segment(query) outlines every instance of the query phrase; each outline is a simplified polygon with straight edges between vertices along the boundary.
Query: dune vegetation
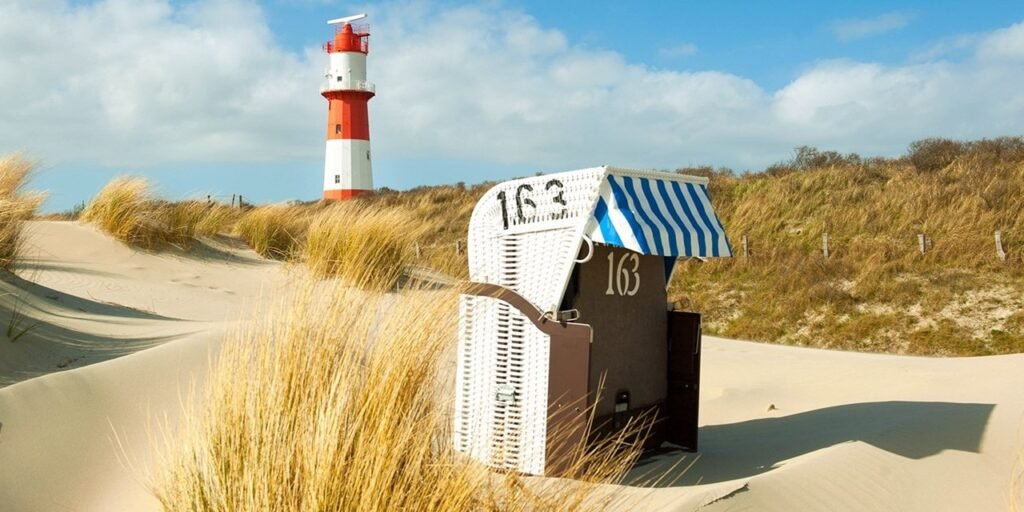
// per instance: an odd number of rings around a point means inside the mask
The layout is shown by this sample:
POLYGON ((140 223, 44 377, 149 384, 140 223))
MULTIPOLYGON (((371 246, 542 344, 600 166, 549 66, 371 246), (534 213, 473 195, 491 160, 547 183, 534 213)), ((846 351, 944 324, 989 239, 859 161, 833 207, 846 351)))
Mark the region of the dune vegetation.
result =
POLYGON ((738 176, 726 171, 695 170, 711 177, 710 191, 738 257, 729 260, 680 263, 671 294, 706 317, 706 332, 750 339, 854 350, 941 355, 981 355, 1024 351, 1024 237, 1024 139, 1001 139, 969 143, 938 140, 915 142, 905 158, 864 160, 856 156, 800 148, 792 161, 778 165, 761 174, 738 176), (1006 261, 997 257, 995 232, 1001 231, 1006 261), (828 259, 822 247, 825 232, 830 242, 828 259), (748 238, 749 256, 743 256, 742 237, 748 238), (926 238, 923 255, 919 243, 919 234, 926 238))
POLYGON ((381 291, 392 289, 403 275, 416 261, 414 243, 420 238, 423 224, 404 210, 370 207, 356 203, 342 203, 324 209, 312 217, 303 248, 303 260, 315 275, 323 277, 339 277, 347 282, 360 284, 363 288, 381 291), (365 269, 373 269, 368 274, 365 269))
MULTIPOLYGON (((341 510, 594 510, 611 506, 613 497, 595 484, 620 482, 639 454, 638 442, 614 442, 577 450, 572 473, 579 481, 527 478, 512 473, 496 474, 454 452, 450 447, 452 367, 457 312, 455 292, 406 290, 394 297, 321 281, 298 287, 294 296, 284 298, 227 338, 205 393, 197 396, 198 411, 185 415, 183 424, 165 433, 159 472, 152 479, 152 490, 166 510, 216 511, 341 510)), ((360 279, 375 283, 382 280, 367 270, 360 279)))
POLYGON ((461 183, 451 186, 422 187, 403 192, 384 190, 369 196, 360 197, 355 200, 370 207, 396 209, 404 211, 420 225, 416 249, 419 254, 417 258, 418 264, 456 278, 468 278, 468 260, 465 242, 472 210, 479 199, 494 183, 484 183, 468 187, 461 183))
MULTIPOLYGON (((693 167, 674 171, 708 177, 710 193, 737 255, 733 259, 680 261, 669 295, 683 307, 704 313, 706 333, 753 340, 853 350, 935 355, 981 355, 1024 351, 1024 143, 1022 137, 965 142, 931 139, 916 142, 899 158, 868 158, 805 147, 796 149, 793 158, 758 173, 737 174, 728 169, 693 167), (1005 257, 997 257, 995 231, 1000 231, 1005 257), (825 258, 822 238, 827 232, 829 253, 825 258)), ((315 275, 348 279, 345 274, 362 265, 389 269, 372 289, 390 288, 401 274, 418 267, 457 279, 468 277, 465 238, 473 206, 491 184, 422 187, 402 193, 385 189, 338 205, 317 202, 238 209, 193 203, 170 204, 152 200, 136 180, 117 180, 100 193, 83 215, 126 242, 152 249, 154 240, 174 245, 187 244, 188 237, 215 231, 234 233, 262 256, 307 264, 315 275), (140 210, 134 204, 151 205, 140 210)))
POLYGON ((172 203, 155 198, 148 182, 140 177, 119 177, 107 184, 84 208, 79 218, 131 246, 145 250, 173 248, 186 249, 200 237, 227 233, 236 236, 262 256, 306 265, 314 275, 325 278, 335 277, 378 291, 393 288, 411 267, 424 267, 448 276, 466 277, 465 233, 472 208, 483 187, 468 192, 465 187, 437 187, 402 193, 388 191, 340 204, 318 202, 234 208, 215 202, 191 201, 172 203), (375 269, 373 282, 366 279, 363 268, 375 269))
POLYGON ((307 232, 311 213, 308 208, 276 204, 251 209, 242 214, 234 228, 235 233, 250 247, 263 257, 282 260, 294 258, 300 254, 299 250, 307 232))
POLYGON ((220 204, 195 201, 172 203, 156 199, 153 195, 149 184, 144 178, 124 176, 112 180, 87 204, 81 213, 80 220, 93 224, 115 238, 131 246, 147 250, 156 250, 167 247, 187 248, 200 236, 213 236, 233 227, 238 215, 235 210, 220 204))
POLYGON ((12 155, 0 159, 0 269, 9 269, 16 259, 21 246, 24 221, 31 219, 42 200, 42 195, 24 192, 24 187, 34 167, 34 163, 18 155, 12 155))

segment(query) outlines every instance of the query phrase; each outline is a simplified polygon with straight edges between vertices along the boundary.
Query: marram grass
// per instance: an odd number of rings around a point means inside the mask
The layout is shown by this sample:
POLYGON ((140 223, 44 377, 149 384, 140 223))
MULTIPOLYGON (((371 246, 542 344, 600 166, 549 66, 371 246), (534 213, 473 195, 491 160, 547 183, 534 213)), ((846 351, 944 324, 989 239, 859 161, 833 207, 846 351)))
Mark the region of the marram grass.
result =
POLYGON ((923 174, 907 162, 896 160, 798 170, 776 176, 712 173, 709 192, 738 256, 729 260, 684 262, 677 268, 670 295, 705 315, 705 332, 739 338, 852 350, 940 355, 984 355, 1024 351, 1024 315, 1014 314, 1024 306, 1024 215, 1024 161, 994 161, 984 154, 963 154, 942 167, 923 174), (1002 231, 1007 261, 997 259, 993 232, 1002 231), (924 233, 932 241, 922 256, 918 246, 918 235, 924 233), (829 233, 830 258, 823 258, 822 234, 829 233), (742 236, 749 237, 750 256, 742 256, 742 236))
POLYGON ((457 303, 454 291, 405 291, 398 295, 372 293, 329 281, 321 281, 305 286, 227 338, 199 407, 165 441, 153 491, 166 510, 241 512, 356 510, 377 511, 408 510, 596 510, 623 503, 601 483, 619 483, 640 451, 621 438, 589 450, 579 450, 574 465, 575 480, 535 478, 496 473, 452 451, 450 435, 457 303))
POLYGON ((18 155, 11 155, 0 159, 0 268, 9 269, 16 260, 23 241, 23 235, 24 222, 32 217, 43 199, 42 195, 25 193, 23 188, 34 167, 34 163, 18 155))
POLYGON ((230 230, 236 221, 237 215, 236 211, 226 206, 199 201, 188 201, 171 203, 154 198, 150 185, 144 178, 125 176, 113 179, 90 201, 81 214, 81 220, 95 225, 101 230, 130 246, 148 250, 157 250, 172 246, 187 249, 199 236, 213 236, 230 230))
POLYGON ((235 233, 250 247, 259 254, 267 258, 280 259, 292 258, 298 253, 309 226, 310 213, 303 208, 281 205, 269 205, 248 210, 235 224, 235 233))
POLYGON ((303 259, 314 275, 325 277, 338 277, 344 281, 377 291, 383 291, 393 288, 402 276, 415 261, 415 244, 424 232, 424 226, 418 219, 402 210, 367 207, 354 203, 342 203, 326 208, 312 218, 303 249, 303 259))

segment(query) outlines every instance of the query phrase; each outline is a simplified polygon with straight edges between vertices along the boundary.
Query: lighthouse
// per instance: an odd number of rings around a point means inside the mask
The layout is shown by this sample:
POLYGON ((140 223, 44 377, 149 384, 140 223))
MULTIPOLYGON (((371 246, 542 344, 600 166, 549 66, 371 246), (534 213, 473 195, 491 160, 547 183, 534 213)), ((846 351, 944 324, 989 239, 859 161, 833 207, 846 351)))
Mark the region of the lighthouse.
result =
POLYGON ((328 200, 344 200, 373 191, 368 112, 368 102, 375 94, 373 84, 367 80, 366 61, 368 52, 369 30, 368 25, 352 25, 356 21, 366 18, 364 14, 327 21, 336 27, 334 38, 323 46, 329 58, 329 65, 325 76, 327 81, 321 88, 321 94, 328 102, 323 199, 328 200))

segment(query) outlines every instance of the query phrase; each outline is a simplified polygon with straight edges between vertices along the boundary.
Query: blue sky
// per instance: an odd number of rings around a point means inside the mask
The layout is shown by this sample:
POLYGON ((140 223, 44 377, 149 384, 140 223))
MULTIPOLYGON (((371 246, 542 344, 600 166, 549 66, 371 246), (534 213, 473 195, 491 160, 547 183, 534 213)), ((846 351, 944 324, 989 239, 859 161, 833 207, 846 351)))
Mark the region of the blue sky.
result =
POLYGON ((324 102, 317 93, 325 59, 318 46, 332 35, 324 20, 366 10, 372 31, 369 73, 379 93, 370 105, 375 185, 401 189, 424 184, 483 181, 605 164, 660 168, 704 164, 754 170, 787 157, 795 146, 806 144, 869 155, 898 155, 911 141, 928 136, 972 138, 1022 134, 1024 122, 1024 2, 657 2, 409 1, 349 3, 307 0, 169 2, 165 0, 6 0, 0 3, 0 134, 0 153, 21 151, 41 164, 33 186, 49 191, 48 210, 65 209, 88 198, 112 176, 127 173, 147 176, 169 198, 244 195, 256 202, 318 198, 322 174, 324 102))

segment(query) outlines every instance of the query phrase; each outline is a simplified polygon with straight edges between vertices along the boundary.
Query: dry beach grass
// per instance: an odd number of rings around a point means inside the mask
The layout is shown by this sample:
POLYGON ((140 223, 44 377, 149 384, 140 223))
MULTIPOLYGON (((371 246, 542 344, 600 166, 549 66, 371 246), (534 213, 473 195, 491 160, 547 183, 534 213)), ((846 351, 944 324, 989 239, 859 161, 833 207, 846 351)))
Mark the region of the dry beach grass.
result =
POLYGON ((773 173, 741 177, 710 171, 712 196, 739 257, 730 260, 705 262, 692 261, 681 264, 672 292, 706 315, 710 332, 735 337, 846 349, 925 354, 975 355, 1024 351, 1024 261, 1021 243, 1024 232, 1024 142, 1014 139, 1000 143, 969 145, 946 160, 933 155, 912 153, 904 159, 867 161, 845 158, 828 165, 795 161, 773 173), (996 257, 994 231, 1002 230, 1007 256, 1005 263, 996 257), (931 240, 924 255, 919 252, 917 235, 923 233, 931 240), (830 255, 826 260, 821 250, 822 234, 829 233, 830 255), (750 258, 742 257, 741 236, 750 239, 750 258))
POLYGON ((216 235, 233 227, 239 214, 235 210, 219 204, 194 201, 171 203, 154 199, 149 183, 143 178, 124 176, 112 180, 90 201, 81 213, 81 220, 95 225, 100 229, 128 245, 147 250, 156 250, 170 246, 186 248, 198 237, 216 235))
POLYGON ((13 155, 0 159, 0 268, 9 269, 17 257, 22 241, 22 233, 24 222, 32 217, 43 198, 40 194, 25 193, 23 189, 34 167, 34 163, 23 158, 18 155, 13 155))
POLYGON ((235 226, 235 233, 261 256, 274 259, 287 259, 296 257, 299 253, 299 249, 308 229, 310 213, 308 208, 296 207, 285 205, 268 205, 249 210, 242 215, 235 226))
POLYGON ((310 223, 303 249, 302 259, 314 274, 323 277, 338 277, 347 282, 359 285, 365 289, 385 291, 394 287, 405 272, 415 261, 414 242, 420 238, 423 227, 415 217, 399 209, 374 208, 355 203, 343 203, 325 208, 310 219, 310 223))
MULTIPOLYGON (((605 508, 613 502, 610 494, 598 492, 595 483, 620 481, 639 453, 635 445, 614 443, 578 453, 576 482, 496 475, 450 450, 451 359, 457 314, 454 292, 407 291, 397 295, 365 292, 337 283, 309 283, 228 338, 215 368, 212 383, 197 414, 186 416, 180 431, 165 438, 161 471, 154 482, 154 491, 166 510, 218 511, 345 510, 589 510, 605 508)), ((362 279, 375 283, 382 281, 370 271, 362 279)))

